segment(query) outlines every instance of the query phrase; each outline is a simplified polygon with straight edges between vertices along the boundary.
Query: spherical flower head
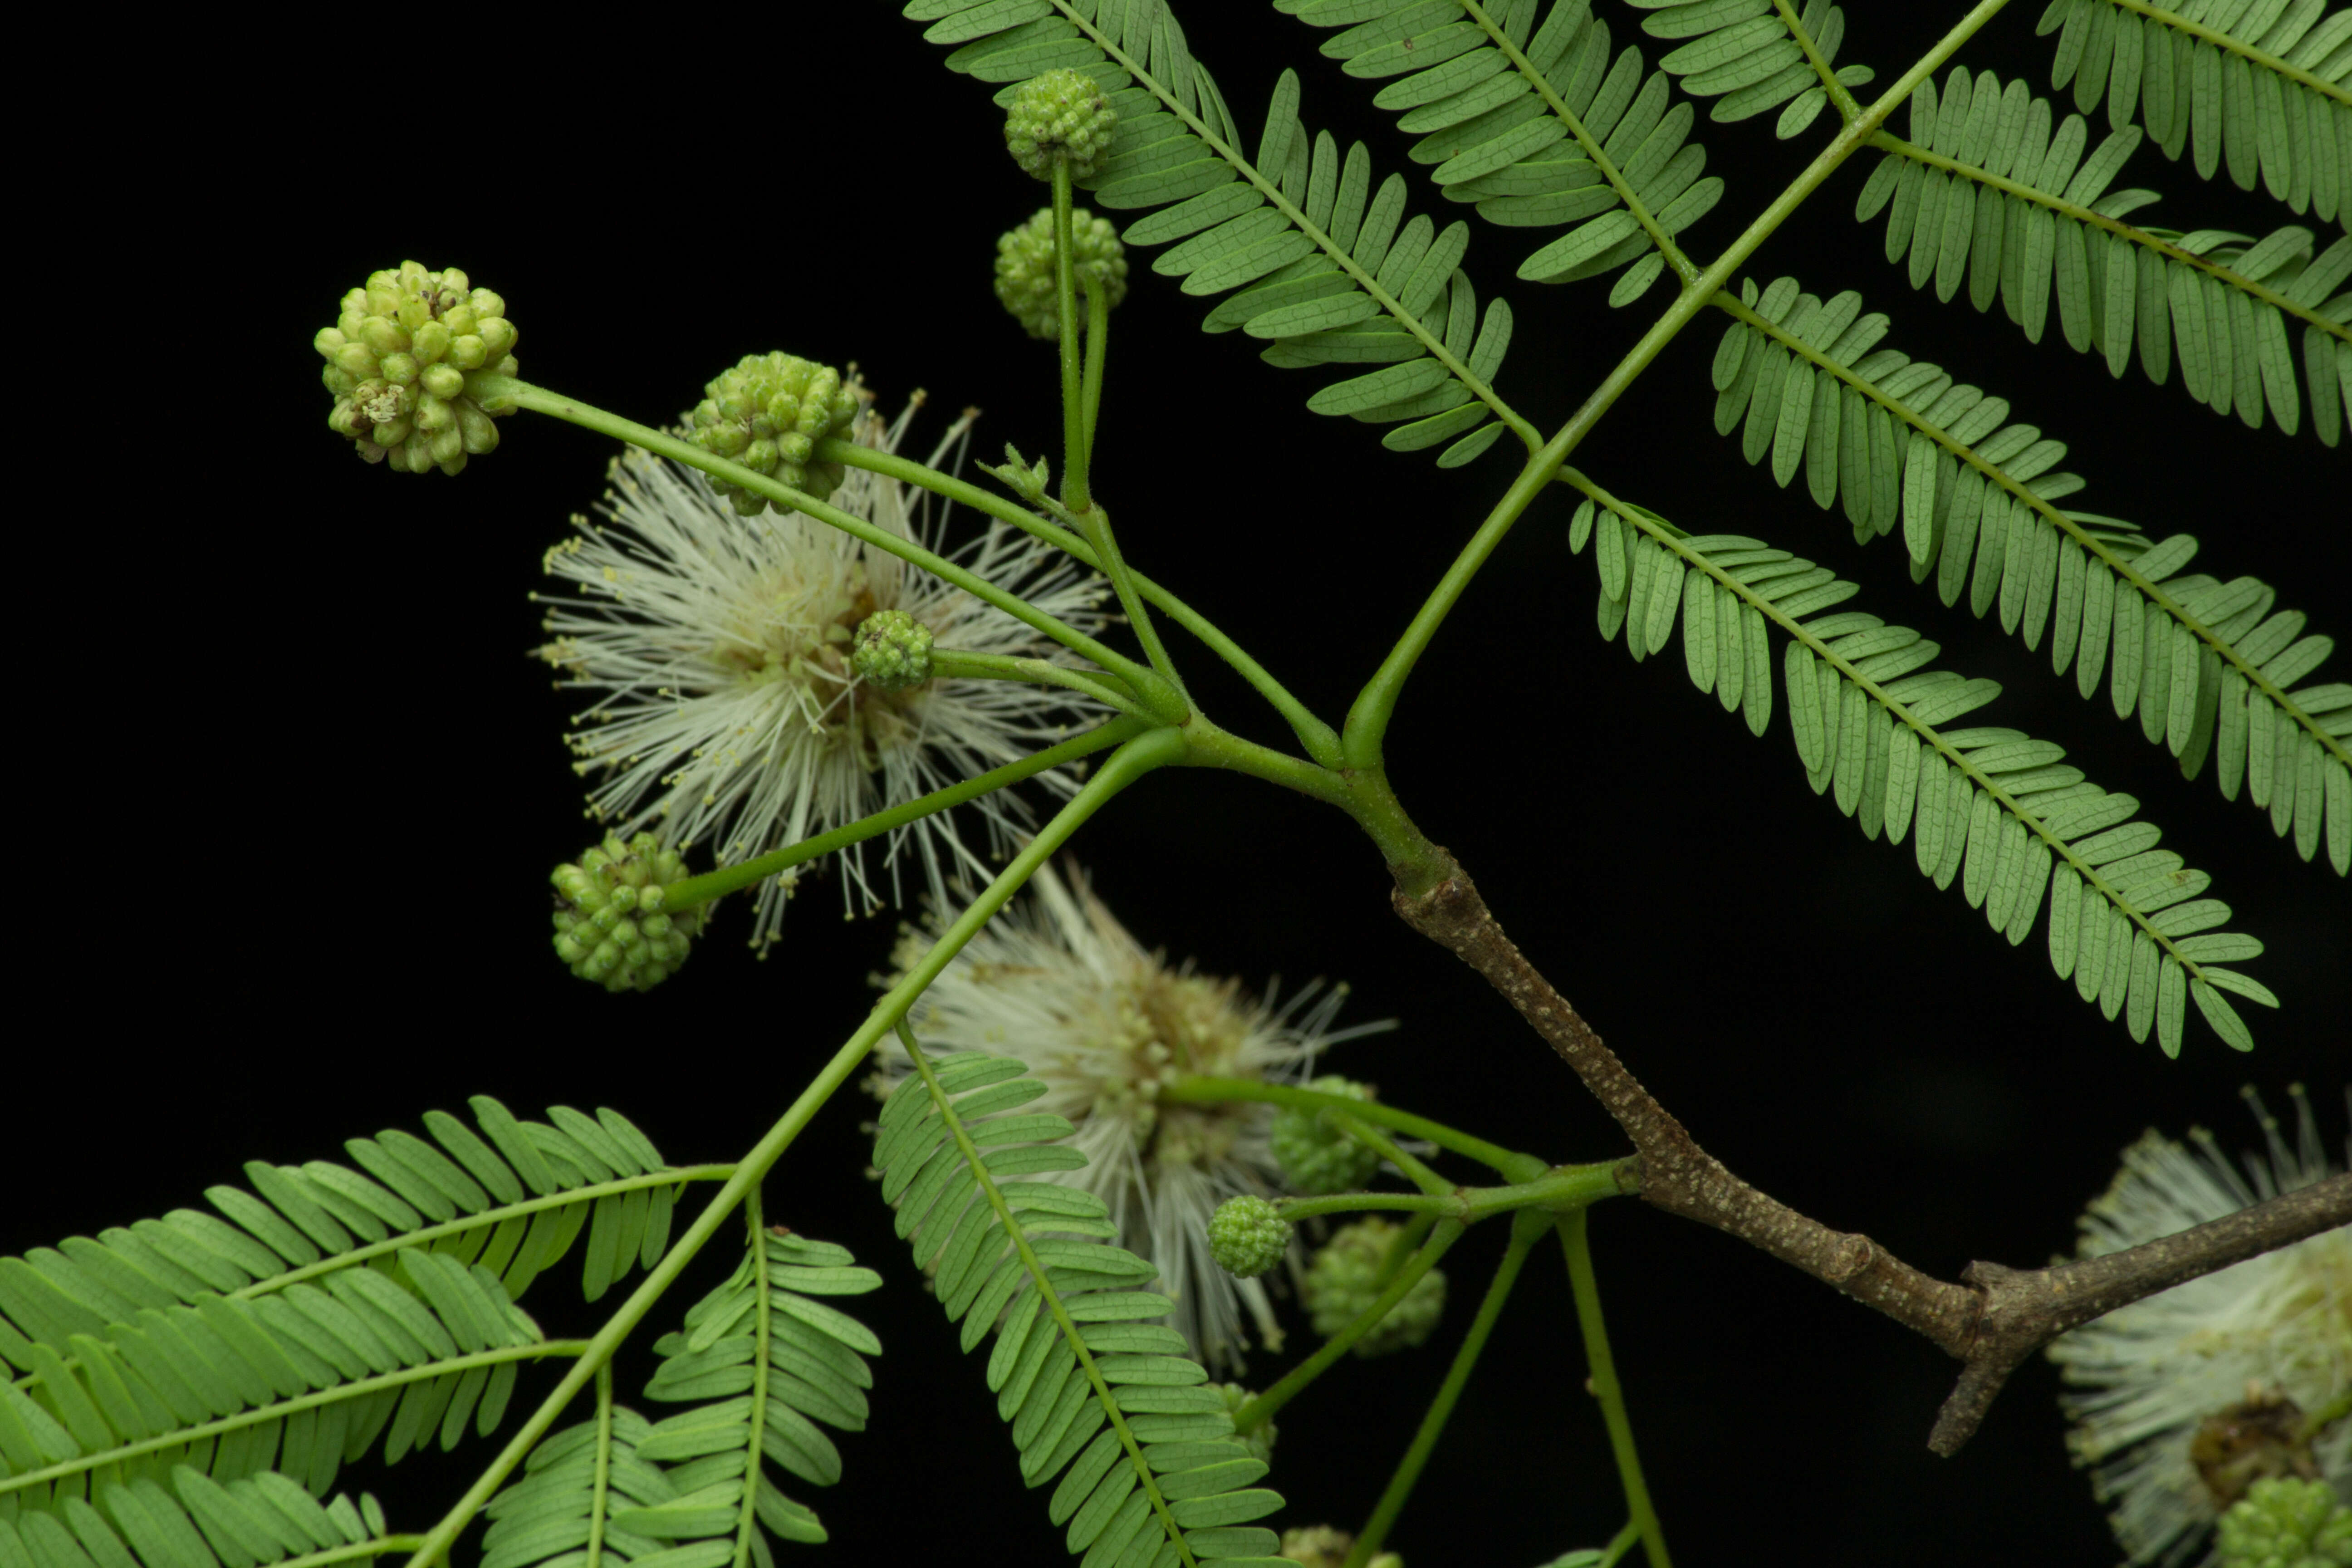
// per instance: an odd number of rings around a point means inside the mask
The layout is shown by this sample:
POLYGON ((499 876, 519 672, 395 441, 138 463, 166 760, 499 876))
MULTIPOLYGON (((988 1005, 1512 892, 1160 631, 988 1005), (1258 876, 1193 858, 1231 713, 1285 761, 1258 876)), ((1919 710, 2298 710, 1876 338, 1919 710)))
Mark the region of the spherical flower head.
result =
MULTIPOLYGON (((1364 1187, 1379 1163, 1379 1153, 1329 1125, 1322 1111, 1310 1108, 1285 1108, 1276 1112, 1270 1133, 1271 1149, 1292 1191, 1319 1196, 1364 1187)), ((1306 1087, 1368 1101, 1376 1097, 1370 1087, 1335 1075, 1319 1078, 1306 1087)))
POLYGON ((855 640, 851 663, 860 679, 884 692, 904 691, 930 679, 933 634, 908 613, 898 609, 877 612, 860 624, 855 640))
POLYGON ((1079 71, 1065 68, 1049 70, 1027 80, 1013 91, 1003 130, 1007 149, 1020 167, 1040 181, 1051 181, 1054 163, 1066 160, 1074 180, 1094 175, 1111 145, 1118 118, 1099 84, 1079 71))
MULTIPOLYGON (((999 237, 993 287, 998 299, 1033 338, 1050 341, 1059 337, 1059 310, 1053 209, 1046 206, 1021 226, 999 237)), ((1079 331, 1084 331, 1087 318, 1082 291, 1089 279, 1104 291, 1109 307, 1117 307, 1127 294, 1128 262, 1113 224, 1082 208, 1072 209, 1073 270, 1080 294, 1076 314, 1079 331)))
MULTIPOLYGON (((828 499, 844 481, 843 465, 813 461, 815 441, 849 432, 859 408, 855 392, 834 368, 781 353, 748 356, 706 385, 706 396, 689 414, 691 438, 704 449, 820 500, 828 499)), ((715 486, 742 517, 755 517, 771 509, 768 498, 722 481, 715 486)))
POLYGON ((513 375, 516 334, 500 295, 471 286, 466 273, 452 268, 436 272, 409 260, 397 268, 380 271, 344 296, 336 324, 317 333, 313 345, 328 363, 321 376, 334 401, 329 426, 353 440, 362 458, 419 474, 436 468, 454 476, 469 458, 495 449, 499 437, 491 419, 512 412, 511 405, 483 403, 466 394, 465 373, 484 370, 513 375))
POLYGON ((1220 1267, 1238 1278, 1253 1279, 1269 1272, 1287 1252, 1295 1228, 1269 1201, 1250 1194, 1226 1199, 1213 1214, 1206 1232, 1212 1257, 1220 1267))
MULTIPOLYGON (((2095 1493, 2107 1503, 2117 1540, 2133 1563, 2187 1561, 2218 1514, 2260 1477, 2287 1475, 2330 1481, 2340 1492, 2352 1492, 2352 1418, 2308 1433, 2304 1412, 2316 1412, 2352 1384, 2352 1229, 2321 1234, 2133 1303, 2058 1338, 2049 1352, 2078 1391, 2063 1401, 2076 1424, 2069 1440, 2078 1463, 2095 1467, 2095 1493)), ((2081 1254, 2101 1257, 2193 1227, 2332 1174, 2310 1107, 2298 1086, 2294 1146, 2255 1099, 2269 1158, 2232 1162, 2201 1129, 2192 1134, 2198 1152, 2152 1131, 2126 1151, 2116 1184, 2082 1216, 2081 1254)))
MULTIPOLYGON (((1377 1215, 1343 1226, 1315 1256, 1307 1270, 1303 1294, 1315 1331, 1328 1338, 1339 1332, 1373 1304, 1405 1260, 1394 1246, 1402 1227, 1377 1215)), ((1434 1330, 1443 1314, 1446 1289, 1443 1273, 1433 1268, 1425 1273, 1391 1310, 1359 1340, 1354 1348, 1357 1355, 1370 1358, 1423 1343, 1434 1330)))
MULTIPOLYGON (((1211 1367, 1237 1367, 1246 1348, 1244 1314, 1267 1346, 1278 1349, 1283 1335, 1263 1281, 1226 1273, 1210 1251, 1209 1221, 1224 1198, 1278 1191, 1280 1174, 1266 1142, 1273 1108, 1259 1102, 1162 1100, 1162 1090, 1196 1076, 1295 1082, 1326 1047, 1363 1031, 1329 1028, 1344 992, 1309 987, 1284 1002, 1245 996, 1237 982, 1199 974, 1144 948, 1089 889, 1043 868, 1025 897, 983 928, 913 1006, 908 1022, 928 1050, 980 1050, 1024 1059, 1049 1091, 1033 1105, 1073 1122, 1072 1145, 1088 1157, 1086 1168, 1035 1176, 1094 1192, 1108 1207, 1121 1244, 1158 1266, 1160 1289, 1177 1302, 1170 1321, 1211 1367)), ((942 922, 937 910, 928 930, 909 932, 896 955, 900 973, 922 957, 942 922)), ((886 1093, 911 1070, 901 1048, 885 1043, 877 1088, 886 1093)))
MULTIPOLYGON (((585 693, 569 741, 592 787, 591 812, 625 836, 649 830, 669 849, 708 844, 720 865, 736 865, 1015 761, 1066 738, 1089 707, 1067 690, 1012 681, 940 678, 896 691, 862 678, 854 662, 856 630, 880 612, 900 611, 960 651, 1078 662, 1022 622, 888 553, 797 511, 741 518, 698 472, 630 449, 615 463, 601 523, 575 518, 578 533, 549 552, 546 569, 571 592, 545 597, 549 639, 538 651, 564 686, 585 693)), ((940 552, 1083 631, 1100 627, 1105 586, 1045 542, 992 521, 952 542, 929 494, 865 469, 849 469, 833 504, 878 530, 940 552)), ((851 912, 869 912, 925 889, 942 899, 950 879, 994 875, 989 854, 1009 852, 1031 809, 1021 794, 1002 790, 967 806, 923 817, 871 844, 890 875, 868 879, 867 846, 845 848, 832 860, 851 912), (974 813, 986 826, 984 841, 964 841, 974 813)), ((763 951, 778 935, 789 894, 814 868, 803 864, 761 883, 751 941, 763 951)), ((897 451, 920 397, 893 424, 866 415, 852 430, 856 442, 897 451)), ((968 418, 929 455, 930 467, 953 467, 968 418)), ((1034 786, 1066 797, 1078 786, 1064 769, 1039 775, 1034 786)))
POLYGON ((613 834, 574 863, 561 864, 550 878, 559 895, 553 917, 555 950, 575 975, 602 984, 609 991, 648 990, 683 965, 692 940, 703 928, 711 906, 706 904, 673 913, 663 910, 664 890, 688 874, 679 856, 662 847, 652 834, 640 833, 625 844, 613 834))
POLYGON ((2221 1515, 2218 1528, 2219 1568, 2352 1568, 2352 1510, 2339 1502, 2331 1488, 2322 1481, 2272 1479, 2255 1482, 2245 1497, 2221 1515))
MULTIPOLYGON (((1278 1436, 1277 1424, 1266 1419, 1241 1437, 1251 1456, 1262 1462, 1269 1461, 1272 1449, 1278 1436)), ((1237 1415, 1241 1409, 1256 1397, 1256 1393, 1235 1383, 1226 1382, 1208 1385, 1220 1396, 1227 1415, 1237 1415)))

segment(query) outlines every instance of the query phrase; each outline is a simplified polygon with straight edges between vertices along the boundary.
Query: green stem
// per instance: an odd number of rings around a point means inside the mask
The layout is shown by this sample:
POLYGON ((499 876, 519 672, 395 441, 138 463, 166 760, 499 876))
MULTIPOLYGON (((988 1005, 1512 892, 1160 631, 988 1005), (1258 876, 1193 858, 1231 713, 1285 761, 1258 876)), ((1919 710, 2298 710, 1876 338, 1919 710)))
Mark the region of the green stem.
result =
POLYGON ((461 1498, 423 1539, 406 1568, 428 1568, 445 1556, 457 1536, 547 1431, 562 1409, 604 1365, 696 1255, 887 1033, 986 922, 1096 811, 1146 773, 1181 758, 1184 742, 1181 731, 1161 727, 1122 744, 1014 858, 1005 869, 944 931, 923 958, 882 997, 872 1012, 737 1168, 734 1175, 590 1342, 579 1361, 461 1498))
POLYGON ((1342 747, 1348 766, 1360 769, 1380 765, 1383 740, 1398 698, 1414 665, 1475 575, 1536 495, 1635 379, 1726 284, 1737 268, 1909 97, 1913 89, 2005 5, 2008 0, 1981 0, 1873 105, 1851 121, 1722 254, 1699 273, 1555 436, 1529 458, 1507 492, 1457 555, 1389 655, 1353 702, 1342 731, 1342 747))
POLYGON ((997 679, 1058 688, 1081 693, 1143 724, 1153 723, 1152 716, 1141 709, 1123 687, 1115 688, 1081 671, 1037 658, 933 648, 931 656, 933 678, 997 679))
MULTIPOLYGON (((467 392, 478 401, 498 403, 545 414, 635 445, 760 495, 788 510, 797 510, 930 573, 1104 668, 1128 679, 1146 697, 1161 689, 1161 683, 1150 670, 948 559, 812 496, 710 453, 691 442, 513 378, 477 373, 467 380, 467 392)), ((1181 706, 1162 716, 1171 722, 1181 717, 1181 706)))
POLYGON ((1265 1423, 1339 1359, 1394 1307, 1464 1234, 1465 1226, 1457 1220, 1447 1218, 1437 1221, 1426 1243, 1410 1259, 1371 1305, 1314 1353, 1265 1391, 1243 1405, 1233 1416, 1237 1433, 1244 1436, 1265 1423))
POLYGON ((603 1557, 610 1484, 614 1402, 612 1373, 609 1361, 598 1367, 595 1377, 596 1443, 593 1472, 589 1536, 586 1544, 585 1568, 600 1568, 603 1557))
POLYGON ((1549 1220, 1540 1211, 1523 1211, 1514 1222, 1506 1252, 1464 1341, 1412 1442, 1348 1555, 1342 1568, 1362 1568, 1379 1550, 1410 1495, 1473 1372, 1531 1247, 1548 1227, 1549 1220))
POLYGON ((1080 330, 1075 280, 1071 176, 1066 157, 1054 157, 1051 184, 1054 219, 1059 362, 1064 420, 1064 458, 1062 468, 1061 500, 1072 511, 1085 511, 1091 504, 1088 475, 1090 449, 1085 414, 1082 361, 1077 341, 1080 330))
POLYGON ((813 837, 737 865, 684 879, 665 889, 662 907, 666 911, 689 908, 741 889, 818 857, 877 836, 948 807, 960 805, 1064 763, 1122 743, 1146 731, 1147 724, 1123 716, 1035 754, 813 837))
POLYGON ((1604 1551, 1600 1568, 1612 1568, 1641 1539, 1639 1527, 1630 1520, 1619 1531, 1604 1551))
POLYGON ((1860 107, 1846 86, 1839 80, 1830 63, 1822 57, 1815 41, 1803 26, 1797 6, 1789 0, 1772 0, 1773 7, 1789 34, 1799 46, 1823 88, 1826 96, 1843 121, 1850 121, 1861 113, 1860 107))
MULTIPOLYGON (((1077 532, 1045 521, 1013 500, 901 456, 837 437, 817 443, 815 458, 863 468, 928 489, 953 502, 967 505, 1055 546, 1090 568, 1102 571, 1102 562, 1090 544, 1077 532)), ((1181 626, 1260 693, 1289 724, 1309 756, 1327 768, 1341 766, 1339 735, 1210 620, 1154 580, 1130 569, 1129 574, 1139 596, 1181 626)))
POLYGON ((1600 1404, 1631 1518, 1645 1547, 1650 1568, 1672 1568, 1661 1526, 1646 1488, 1605 1330, 1588 1242, 1587 1210, 1578 1209, 1559 1216, 1555 1223, 1566 1251, 1569 1274, 1590 1370, 1590 1390, 1600 1404))
POLYGON ((1288 1219, 1363 1211, 1400 1211, 1454 1218, 1466 1226, 1500 1214, 1529 1210, 1560 1212, 1621 1195, 1614 1163, 1556 1168, 1529 1182, 1486 1187, 1448 1186, 1444 1191, 1407 1194, 1354 1192, 1310 1197, 1285 1197, 1276 1202, 1280 1215, 1288 1219))
POLYGON ((1361 1120, 1335 1110, 1324 1113, 1335 1129, 1374 1151, 1428 1195, 1450 1195, 1457 1190, 1457 1184, 1447 1180, 1361 1120))
POLYGON ((1082 400, 1083 419, 1082 433, 1090 469, 1097 429, 1104 383, 1109 306, 1107 283, 1091 276, 1084 279, 1087 313, 1087 335, 1082 400))
POLYGON ((1189 1076, 1164 1082, 1158 1096, 1160 1104, 1255 1101, 1311 1110, 1335 1110, 1421 1139, 1486 1165, 1513 1182, 1530 1182, 1541 1177, 1550 1167, 1537 1156, 1510 1151, 1446 1125, 1377 1101, 1361 1100, 1341 1094, 1235 1078, 1189 1076))

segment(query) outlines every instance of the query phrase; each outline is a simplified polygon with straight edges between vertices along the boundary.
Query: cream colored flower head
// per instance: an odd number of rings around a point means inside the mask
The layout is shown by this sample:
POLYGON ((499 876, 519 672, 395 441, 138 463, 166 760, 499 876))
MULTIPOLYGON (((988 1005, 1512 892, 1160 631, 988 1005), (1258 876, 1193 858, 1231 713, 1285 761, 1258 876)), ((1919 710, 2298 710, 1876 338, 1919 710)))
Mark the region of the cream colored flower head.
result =
MULTIPOLYGON (((2096 1467, 2095 1489, 2131 1563, 2183 1563, 2200 1553, 2208 1527, 2255 1479, 2276 1474, 2326 1480, 2352 1501, 2352 1231, 2337 1228, 2130 1304, 2058 1338, 2048 1352, 2078 1391, 2064 1397, 2077 1463, 2096 1467)), ((2268 1142, 2267 1156, 2233 1163, 2201 1129, 2192 1131, 2196 1152, 2151 1131, 2127 1151, 2115 1184, 2082 1216, 2080 1254, 2102 1257, 2206 1223, 2333 1174, 2306 1097, 2295 1087, 2296 1140, 2291 1148, 2274 1120, 2252 1099, 2268 1142)))
MULTIPOLYGON (((1243 1315, 1269 1349, 1283 1339, 1262 1279, 1238 1279, 1217 1266, 1209 1250, 1208 1222, 1225 1198, 1281 1191, 1281 1175, 1268 1144, 1274 1108, 1264 1103, 1161 1104, 1162 1087, 1186 1077, 1229 1077, 1293 1084, 1307 1077, 1326 1046, 1391 1026, 1383 1023, 1331 1030, 1346 988, 1306 987, 1285 1001, 1247 996, 1236 981, 1206 977, 1143 948, 1082 881, 1073 887, 1048 868, 1039 871, 1025 898, 983 929, 916 1004, 908 1021, 926 1049, 939 1054, 974 1049, 1024 1059, 1050 1092, 1025 1109, 1059 1114, 1075 1124, 1074 1144, 1089 1158, 1084 1169, 1039 1176, 1089 1190, 1108 1204, 1122 1245, 1159 1266, 1161 1289, 1177 1301, 1171 1321, 1210 1365, 1239 1366, 1250 1342, 1243 1315)), ((895 1039, 881 1054, 876 1090, 887 1094, 912 1070, 895 1039)), ((901 973, 929 949, 933 933, 908 931, 898 957, 901 973)))
MULTIPOLYGON (((648 829, 668 848, 709 848, 721 864, 738 864, 1019 759, 1068 736, 1087 718, 1087 704, 1063 690, 1008 681, 942 679, 892 691, 861 679, 852 662, 855 633, 877 611, 901 610, 930 630, 941 648, 1079 662, 1011 616, 892 555, 796 511, 740 517, 698 472, 632 449, 614 463, 600 523, 575 517, 576 534, 548 552, 546 569, 574 592, 543 596, 549 641, 538 650, 567 688, 590 694, 568 740, 591 780, 590 814, 624 837, 648 829)), ((1105 585, 1051 546, 996 521, 951 551, 929 493, 854 467, 831 501, 843 510, 940 553, 1083 631, 1101 626, 1105 585)), ((982 848, 1003 852, 1029 814, 1020 798, 1001 791, 974 802, 987 842, 967 846, 952 811, 936 814, 832 858, 851 913, 905 901, 909 889, 940 895, 957 877, 982 871, 982 848)), ((803 866, 761 884, 751 941, 761 950, 773 941, 803 866)), ((858 443, 895 453, 922 400, 919 393, 894 423, 864 411, 853 431, 858 443)), ((969 413, 930 455, 931 467, 961 455, 969 413)), ((1037 782, 1066 797, 1077 781, 1057 769, 1037 782)))

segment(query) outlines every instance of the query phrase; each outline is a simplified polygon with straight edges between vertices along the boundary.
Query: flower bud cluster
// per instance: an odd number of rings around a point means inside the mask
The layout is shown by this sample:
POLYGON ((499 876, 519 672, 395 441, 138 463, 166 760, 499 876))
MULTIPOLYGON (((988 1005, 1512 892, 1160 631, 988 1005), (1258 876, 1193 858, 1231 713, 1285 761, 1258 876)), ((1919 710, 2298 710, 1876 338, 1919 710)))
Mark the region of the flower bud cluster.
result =
MULTIPOLYGON (((1059 314, 1053 209, 1048 206, 999 238, 993 286, 997 298, 1032 337, 1049 341, 1059 337, 1059 314)), ((1080 294, 1076 310, 1078 330, 1083 331, 1087 321, 1082 293, 1088 279, 1105 292, 1108 306, 1117 307, 1127 295, 1128 263, 1113 223, 1083 208, 1072 209, 1073 270, 1080 294)))
POLYGON ((679 855, 661 847, 652 833, 640 833, 625 844, 610 833, 577 864, 561 864, 550 878, 559 895, 553 917, 555 950, 575 975, 602 984, 609 991, 650 989, 682 965, 712 906, 707 904, 672 914, 662 910, 664 890, 688 874, 679 855))
MULTIPOLYGON (((1360 1189, 1367 1184, 1379 1162, 1379 1153, 1329 1125, 1322 1111, 1310 1108, 1285 1108, 1275 1116, 1270 1133, 1270 1149, 1292 1189, 1303 1194, 1319 1195, 1360 1189)), ((1337 1076, 1325 1076, 1306 1087, 1368 1101, 1375 1098, 1371 1087, 1337 1076)))
POLYGON ((362 458, 420 474, 435 467, 455 475, 468 459, 494 449, 499 438, 491 419, 512 409, 486 405, 464 393, 467 372, 516 373, 516 332, 500 295, 471 285, 465 272, 453 268, 433 271, 408 260, 396 269, 380 271, 344 296, 336 325, 319 331, 313 344, 328 362, 321 377, 335 400, 330 427, 355 441, 362 458))
POLYGON ((1224 1200, 1213 1214, 1207 1228, 1210 1253, 1220 1268, 1239 1278, 1253 1278, 1269 1272, 1286 1253, 1294 1228, 1271 1202, 1260 1196, 1244 1194, 1224 1200))
MULTIPOLYGON (((829 497, 845 478, 842 465, 812 461, 815 441, 848 433, 858 408, 858 395, 835 369, 782 353, 748 356, 706 385, 706 396, 689 415, 690 438, 708 451, 821 500, 829 497)), ((740 516, 755 516, 769 509, 768 499, 718 479, 712 480, 740 516)))
POLYGON ((852 656, 853 668, 866 682, 884 691, 898 692, 921 684, 930 679, 934 634, 913 616, 901 610, 885 610, 869 616, 857 628, 852 656))
MULTIPOLYGON (((1302 1293, 1316 1331, 1328 1338, 1339 1332, 1373 1304, 1395 1274, 1391 1255, 1401 1226, 1374 1215, 1344 1226, 1313 1257, 1302 1293)), ((1358 1356, 1371 1357, 1421 1344, 1433 1331, 1443 1313, 1446 1286, 1442 1272, 1431 1268, 1384 1317, 1358 1341, 1353 1350, 1358 1356)))
POLYGON ((2352 1510, 2338 1502, 2331 1487, 2322 1480, 2268 1479, 2254 1482, 2243 1499, 2221 1514, 2218 1531, 2219 1568, 2345 1568, 2352 1563, 2352 1510))
POLYGON ((1086 179, 1097 172, 1112 142, 1118 119, 1099 84, 1078 70, 1064 68, 1046 71, 1021 84, 1011 100, 1003 132, 1007 149, 1019 165, 1038 180, 1051 182, 1055 162, 1066 160, 1073 179, 1086 179))

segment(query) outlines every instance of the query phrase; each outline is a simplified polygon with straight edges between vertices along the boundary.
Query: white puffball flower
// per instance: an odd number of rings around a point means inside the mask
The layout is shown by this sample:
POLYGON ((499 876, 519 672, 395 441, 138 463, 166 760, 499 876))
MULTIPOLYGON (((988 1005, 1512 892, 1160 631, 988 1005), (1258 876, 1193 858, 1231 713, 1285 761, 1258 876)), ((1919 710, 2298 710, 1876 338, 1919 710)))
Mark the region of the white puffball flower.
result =
MULTIPOLYGON (((1277 1350, 1284 1336, 1261 1279, 1236 1279, 1210 1255, 1208 1222, 1225 1198, 1280 1193, 1283 1180, 1268 1142, 1276 1106, 1256 1102, 1160 1104, 1161 1084, 1188 1076, 1240 1078, 1293 1084, 1305 1080, 1326 1047, 1393 1026, 1390 1021, 1331 1029, 1347 988, 1310 984, 1282 1002, 1272 985, 1261 999, 1244 995, 1238 982, 1204 976, 1143 948, 1080 879, 1075 889, 1045 867, 1022 899, 982 929, 909 1011, 908 1025, 930 1054, 976 1050, 1024 1060, 1049 1092, 1023 1109, 1066 1117, 1087 1167, 1025 1177, 1079 1187, 1102 1198, 1119 1231, 1118 1243, 1158 1266, 1160 1289, 1177 1303, 1170 1320, 1208 1365, 1239 1368, 1249 1344, 1243 1312, 1265 1346, 1277 1350)), ((905 1052, 893 1037, 879 1054, 874 1090, 887 1096, 912 1075, 905 1052)), ((931 931, 907 932, 895 957, 902 973, 928 951, 939 925, 935 910, 931 931)))
MULTIPOLYGON (((2097 1466, 2094 1487, 2131 1563, 2189 1561, 2229 1498, 2216 1499, 2196 1459, 2216 1464, 2215 1435, 2192 1457, 2201 1426, 2226 1413, 2261 1424, 2263 1411, 2284 1398, 2308 1416, 2352 1388, 2352 1230, 2338 1228, 2178 1286, 2122 1308, 2059 1337, 2047 1352, 2078 1389, 2062 1401, 2075 1425, 2069 1440, 2078 1463, 2097 1466)), ((2116 1183, 2081 1218, 2081 1256, 2105 1256, 2193 1227, 2332 1175, 2307 1100, 2297 1085, 2298 1137, 2290 1150, 2274 1120, 2253 1100, 2268 1142, 2267 1159, 2246 1157, 2242 1173, 2202 1129, 2192 1130, 2198 1153, 2151 1131, 2126 1151, 2116 1183)), ((2352 1418, 2343 1418, 2315 1435, 2306 1459, 2342 1498, 2352 1498, 2352 1418)))
MULTIPOLYGON (((797 511, 739 517, 699 472, 631 448, 614 464, 600 522, 574 517, 579 532, 547 552, 546 570, 574 587, 577 596, 542 596, 550 641, 536 651, 564 676, 558 685, 593 694, 568 740, 582 774, 597 776, 589 813, 625 837, 644 828, 677 850, 709 844, 721 865, 738 864, 1022 758, 1061 740, 1099 709, 1063 689, 1001 680, 943 679, 889 693, 861 680, 849 660, 856 627, 877 610, 903 610, 932 630, 939 648, 1084 663, 1003 611, 887 552, 797 511)), ((997 521, 954 551, 943 546, 947 512, 927 492, 855 467, 829 500, 836 508, 940 553, 1085 633, 1101 627, 1106 584, 1051 545, 997 521)), ((890 903, 905 903, 904 877, 937 896, 962 874, 990 874, 947 811, 891 831, 884 858, 890 903)), ((1030 815, 1019 797, 1001 790, 971 803, 987 826, 987 848, 1002 856, 1030 815)), ((762 882, 751 942, 764 951, 806 864, 762 882)), ((861 845, 834 856, 851 914, 881 907, 861 845)), ((866 410, 853 430, 858 444, 895 452, 923 397, 919 392, 892 424, 866 410)), ((934 468, 963 442, 974 414, 967 412, 928 459, 934 468)), ((1078 782, 1066 767, 1037 775, 1044 788, 1066 798, 1078 782)))

